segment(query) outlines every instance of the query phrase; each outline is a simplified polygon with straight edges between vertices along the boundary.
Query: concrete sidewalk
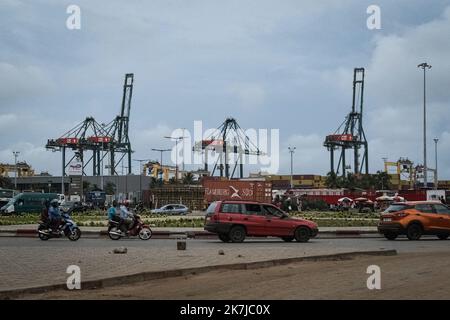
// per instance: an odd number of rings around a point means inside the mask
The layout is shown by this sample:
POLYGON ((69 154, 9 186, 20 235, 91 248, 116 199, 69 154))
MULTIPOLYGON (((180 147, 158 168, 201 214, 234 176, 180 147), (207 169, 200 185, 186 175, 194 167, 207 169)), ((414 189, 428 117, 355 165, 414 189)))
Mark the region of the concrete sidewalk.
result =
MULTIPOLYGON (((51 286, 65 284, 69 275, 67 271, 68 266, 75 265, 80 267, 82 284, 103 279, 115 279, 106 284, 116 284, 131 278, 138 274, 146 273, 148 277, 163 277, 181 275, 185 274, 181 270, 192 270, 187 272, 197 272, 195 268, 207 268, 202 271, 208 270, 212 267, 225 266, 238 269, 237 265, 257 263, 260 268, 271 261, 280 260, 287 262, 293 259, 322 256, 348 254, 352 252, 360 253, 369 251, 384 252, 376 243, 362 246, 356 241, 341 240, 337 242, 329 241, 316 241, 306 244, 277 242, 271 241, 251 241, 241 244, 225 244, 219 241, 187 240, 187 250, 178 252, 175 240, 125 241, 98 241, 94 239, 81 239, 76 242, 65 240, 58 240, 42 242, 37 239, 23 238, 12 239, 1 238, 0 245, 0 297, 7 291, 51 286), (114 254, 112 250, 121 246, 128 247, 127 254, 114 254)), ((106 285, 101 281, 101 286, 106 285)))
MULTIPOLYGON (((380 237, 376 227, 321 227, 317 238, 346 237, 380 237)), ((154 238, 164 239, 179 236, 185 236, 189 238, 217 238, 216 235, 206 231, 202 228, 160 228, 152 227, 153 235, 154 238)), ((33 237, 37 235, 37 224, 22 225, 0 226, 0 237, 33 237)), ((82 237, 92 238, 105 237, 107 236, 107 229, 104 227, 80 227, 82 233, 82 237)))

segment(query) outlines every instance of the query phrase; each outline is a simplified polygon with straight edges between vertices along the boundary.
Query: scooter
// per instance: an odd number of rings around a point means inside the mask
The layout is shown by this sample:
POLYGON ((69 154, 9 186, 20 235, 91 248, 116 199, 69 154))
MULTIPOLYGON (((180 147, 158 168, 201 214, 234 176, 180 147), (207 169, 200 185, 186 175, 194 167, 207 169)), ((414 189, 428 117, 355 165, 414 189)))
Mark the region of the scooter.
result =
POLYGON ((78 227, 76 223, 71 219, 70 215, 71 209, 67 212, 62 211, 62 222, 60 226, 55 230, 50 230, 50 223, 42 221, 39 223, 38 230, 38 235, 40 239, 44 241, 53 238, 60 238, 66 236, 69 240, 73 241, 77 241, 81 235, 81 231, 78 227))
POLYGON ((134 217, 132 226, 124 233, 121 229, 121 223, 113 220, 109 220, 108 233, 109 237, 113 240, 118 240, 123 237, 129 237, 138 236, 142 240, 149 240, 152 236, 152 231, 148 225, 144 224, 139 215, 134 214, 133 217, 134 217))

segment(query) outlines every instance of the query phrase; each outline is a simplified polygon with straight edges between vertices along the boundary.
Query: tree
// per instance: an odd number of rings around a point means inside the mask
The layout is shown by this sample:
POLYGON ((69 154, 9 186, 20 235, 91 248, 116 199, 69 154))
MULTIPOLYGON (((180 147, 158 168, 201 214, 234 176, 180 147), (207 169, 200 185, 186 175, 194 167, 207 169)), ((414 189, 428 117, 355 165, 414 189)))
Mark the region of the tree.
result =
POLYGON ((169 184, 176 184, 179 182, 174 178, 176 177, 173 177, 169 179, 169 184))
POLYGON ((375 188, 379 190, 383 190, 390 189, 391 187, 390 178, 391 178, 389 174, 387 172, 381 171, 377 171, 377 172, 374 177, 375 183, 375 188))
POLYGON ((188 185, 194 184, 194 177, 192 173, 190 172, 188 172, 184 174, 182 181, 183 184, 188 185))
POLYGON ((116 185, 112 182, 107 182, 105 187, 105 191, 107 195, 114 195, 116 192, 116 185))
POLYGON ((83 181, 83 188, 84 192, 88 192, 91 191, 91 183, 88 181, 83 181))
POLYGON ((362 175, 359 180, 358 183, 358 187, 362 189, 368 190, 369 189, 374 189, 376 183, 374 175, 368 174, 366 175, 362 175))
POLYGON ((162 180, 160 179, 154 178, 156 177, 152 177, 150 178, 149 187, 151 188, 158 187, 162 185, 162 180))
POLYGON ((326 177, 325 184, 327 187, 328 188, 334 189, 336 188, 340 188, 339 183, 339 181, 336 173, 332 172, 328 172, 327 176, 326 177))
POLYGON ((344 179, 344 184, 343 186, 348 189, 355 189, 358 185, 357 176, 352 173, 348 173, 346 177, 344 179))
POLYGON ((9 177, 6 177, 0 176, 0 187, 6 189, 10 189, 14 188, 14 185, 9 177))

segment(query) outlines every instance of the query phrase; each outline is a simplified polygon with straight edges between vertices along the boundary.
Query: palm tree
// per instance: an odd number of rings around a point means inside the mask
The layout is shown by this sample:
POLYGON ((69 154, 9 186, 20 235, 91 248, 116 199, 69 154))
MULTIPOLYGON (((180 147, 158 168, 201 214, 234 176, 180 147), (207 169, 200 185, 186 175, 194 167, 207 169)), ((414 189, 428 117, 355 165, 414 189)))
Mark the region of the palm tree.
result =
POLYGON ((325 185, 329 188, 333 189, 341 187, 339 185, 339 180, 337 174, 333 172, 328 172, 327 177, 326 175, 325 185))
POLYGON ((184 174, 182 181, 182 183, 186 185, 190 185, 194 184, 194 175, 190 172, 188 172, 184 174))
POLYGON ((106 187, 105 185, 105 190, 106 194, 110 195, 114 195, 116 192, 116 185, 112 182, 107 182, 106 187))
POLYGON ((0 176, 0 187, 3 188, 7 189, 11 189, 15 186, 14 185, 9 177, 6 177, 0 176))
POLYGON ((381 171, 377 171, 377 172, 374 178, 375 180, 375 187, 378 189, 383 190, 389 189, 391 188, 390 179, 391 178, 389 174, 387 172, 381 171))

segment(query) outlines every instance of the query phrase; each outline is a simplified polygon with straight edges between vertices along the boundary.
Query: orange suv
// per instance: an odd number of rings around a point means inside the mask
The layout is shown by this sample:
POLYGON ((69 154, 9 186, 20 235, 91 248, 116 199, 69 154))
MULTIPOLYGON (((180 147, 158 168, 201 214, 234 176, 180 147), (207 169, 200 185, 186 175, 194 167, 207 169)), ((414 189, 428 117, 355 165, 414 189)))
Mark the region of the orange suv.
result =
POLYGON ((378 231, 390 240, 395 240, 398 235, 406 235, 409 240, 416 240, 420 239, 422 235, 436 235, 439 239, 444 240, 450 236, 450 208, 437 201, 418 201, 416 202, 401 202, 392 204, 382 213, 378 227, 378 231))

